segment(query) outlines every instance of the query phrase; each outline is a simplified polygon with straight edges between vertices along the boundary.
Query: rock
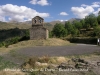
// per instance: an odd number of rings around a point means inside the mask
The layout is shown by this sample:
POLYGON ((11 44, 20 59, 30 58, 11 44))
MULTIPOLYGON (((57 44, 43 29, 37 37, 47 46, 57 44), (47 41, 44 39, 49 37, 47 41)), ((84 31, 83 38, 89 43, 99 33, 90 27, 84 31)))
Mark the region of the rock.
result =
POLYGON ((89 63, 84 60, 85 59, 76 58, 72 58, 72 61, 75 62, 87 63, 89 63))
POLYGON ((59 68, 66 69, 67 68, 67 64, 66 63, 62 63, 57 67, 59 68))
POLYGON ((21 68, 27 69, 31 68, 30 64, 26 63, 23 63, 23 65, 21 65, 21 68))
POLYGON ((100 66, 100 62, 97 62, 97 65, 100 66))
POLYGON ((46 63, 41 63, 41 66, 48 66, 48 64, 46 63))
POLYGON ((66 58, 64 57, 57 57, 57 62, 61 63, 66 62, 66 58))
POLYGON ((67 65, 67 68, 74 69, 75 68, 74 65, 67 65))
POLYGON ((36 62, 35 65, 37 66, 41 66, 41 63, 40 62, 36 62))
POLYGON ((78 62, 85 63, 84 59, 80 59, 79 57, 78 62))
POLYGON ((77 63, 75 66, 75 68, 88 68, 88 65, 84 63, 77 63))
POLYGON ((97 62, 95 61, 93 61, 90 63, 91 67, 97 67, 97 62))
POLYGON ((49 64, 45 63, 36 62, 35 65, 38 66, 49 66, 47 65, 49 64))
POLYGON ((74 62, 78 62, 78 59, 76 58, 72 58, 73 63, 74 62))
POLYGON ((56 69, 58 66, 59 65, 51 64, 46 68, 51 69, 56 69))

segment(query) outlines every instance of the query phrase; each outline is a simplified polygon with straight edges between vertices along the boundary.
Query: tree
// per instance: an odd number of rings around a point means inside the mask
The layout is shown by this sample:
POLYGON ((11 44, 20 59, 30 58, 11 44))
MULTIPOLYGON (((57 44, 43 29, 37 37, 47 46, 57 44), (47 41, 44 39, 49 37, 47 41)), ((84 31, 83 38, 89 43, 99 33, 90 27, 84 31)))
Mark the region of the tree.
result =
POLYGON ((77 21, 74 21, 73 25, 79 30, 82 28, 82 23, 77 21))
POLYGON ((92 27, 94 28, 94 27, 98 26, 98 24, 96 16, 93 14, 91 14, 85 17, 85 27, 88 29, 92 27))
POLYGON ((100 27, 98 26, 94 28, 94 34, 99 37, 100 37, 100 27))
POLYGON ((53 29, 52 31, 53 35, 53 36, 60 37, 65 37, 67 35, 67 31, 64 27, 64 25, 60 24, 56 24, 53 29))
POLYGON ((100 14, 100 10, 98 13, 98 17, 100 14))
POLYGON ((83 18, 82 20, 80 20, 81 25, 82 23, 82 28, 85 28, 85 22, 83 18))
POLYGON ((97 18, 98 24, 100 24, 100 14, 97 18))
POLYGON ((72 25, 69 21, 65 23, 65 28, 68 32, 68 34, 71 34, 73 29, 73 26, 72 25))
MULTIPOLYGON (((79 27, 76 28, 74 24, 73 25, 69 22, 66 22, 65 25, 65 29, 69 30, 68 31, 69 36, 71 33, 72 37, 73 37, 78 35, 79 31, 77 28, 79 27)), ((81 29, 80 23, 79 26, 81 29)), ((76 25, 77 25, 77 24, 76 23, 76 25)))

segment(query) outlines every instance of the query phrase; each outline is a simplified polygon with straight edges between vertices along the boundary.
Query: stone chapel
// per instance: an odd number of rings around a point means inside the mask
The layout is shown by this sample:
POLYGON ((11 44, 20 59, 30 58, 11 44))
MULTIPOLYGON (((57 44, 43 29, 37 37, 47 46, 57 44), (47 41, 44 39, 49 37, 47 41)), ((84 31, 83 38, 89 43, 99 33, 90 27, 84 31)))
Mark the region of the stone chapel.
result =
POLYGON ((44 19, 38 16, 37 16, 33 18, 32 21, 32 27, 30 29, 30 40, 36 40, 43 39, 47 39, 48 37, 48 31, 44 26, 44 19))

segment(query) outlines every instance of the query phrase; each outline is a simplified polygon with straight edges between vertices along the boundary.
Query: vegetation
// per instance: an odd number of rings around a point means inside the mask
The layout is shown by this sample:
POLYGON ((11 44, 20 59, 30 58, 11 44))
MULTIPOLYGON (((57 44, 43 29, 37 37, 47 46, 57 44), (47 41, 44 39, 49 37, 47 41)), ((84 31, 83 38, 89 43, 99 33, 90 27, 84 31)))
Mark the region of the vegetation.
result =
POLYGON ((53 29, 51 33, 52 33, 53 37, 55 36, 58 37, 65 37, 67 35, 71 35, 71 37, 100 37, 100 15, 96 16, 93 14, 91 14, 85 17, 86 18, 79 20, 81 21, 76 21, 76 20, 72 22, 67 21, 67 22, 64 23, 66 24, 56 24, 53 29))
MULTIPOLYGON (((49 37, 52 38, 52 37, 63 38, 69 37, 69 36, 74 38, 75 37, 94 37, 99 38, 100 36, 100 14, 98 14, 98 16, 93 15, 95 14, 91 14, 87 16, 83 19, 79 20, 75 20, 72 22, 66 21, 64 25, 64 23, 57 23, 53 26, 52 27, 50 23, 45 23, 44 25, 48 30, 49 28, 49 37)), ((29 38, 29 30, 26 28, 29 28, 31 25, 28 26, 27 22, 24 26, 24 23, 17 23, 13 24, 15 23, 10 23, 0 22, 0 47, 4 46, 7 47, 12 44, 14 44, 21 41, 28 40, 29 38), (8 28, 7 30, 8 26, 13 27, 9 29, 8 28), (18 28, 22 28, 22 29, 20 29, 18 28), (25 27, 23 28, 21 27, 25 27), (19 25, 16 25, 17 24, 19 25)))
POLYGON ((99 69, 98 67, 93 68, 95 67, 93 66, 97 64, 95 63, 99 60, 97 59, 100 59, 100 55, 99 57, 100 54, 98 55, 99 52, 93 54, 75 55, 71 56, 70 55, 65 57, 50 57, 46 56, 40 57, 32 57, 27 60, 24 64, 22 64, 21 68, 29 69, 30 68, 39 69, 36 71, 29 72, 28 71, 29 75, 39 75, 37 74, 45 75, 43 74, 48 75, 52 75, 56 74, 61 75, 67 75, 65 74, 71 75, 75 75, 73 74, 78 75, 76 74, 85 75, 99 75, 99 73, 96 73, 100 70, 99 69), (79 69, 77 70, 84 69, 84 71, 67 71, 64 69, 70 69, 70 68, 74 70, 75 69, 79 69), (58 70, 59 68, 64 70, 66 71, 60 71, 58 70), (90 62, 95 61, 94 64, 90 62), (49 70, 52 69, 52 71, 49 70), (86 70, 88 71, 85 71, 86 70))
POLYGON ((94 35, 100 37, 100 26, 98 26, 94 28, 94 35))
POLYGON ((77 43, 90 44, 95 44, 93 45, 97 44, 97 38, 93 37, 74 37, 70 38, 63 38, 66 40, 70 41, 72 43, 77 43))
POLYGON ((22 29, 14 28, 16 29, 4 30, 0 30, 0 35, 1 33, 0 40, 0 47, 4 46, 7 47, 12 44, 14 44, 20 41, 27 40, 29 39, 29 31, 26 29, 22 29))
POLYGON ((12 47, 28 47, 41 46, 61 46, 72 45, 69 41, 65 41, 61 39, 55 38, 50 38, 46 40, 34 40, 22 41, 18 43, 12 45, 12 47))
MULTIPOLYGON (((78 43, 85 43, 90 44, 88 43, 95 44, 96 44, 97 38, 100 37, 100 15, 96 16, 93 14, 91 14, 85 17, 86 18, 79 20, 81 21, 77 21, 69 22, 70 21, 65 22, 65 24, 58 23, 54 25, 54 28, 50 26, 52 25, 48 23, 49 24, 45 25, 45 27, 50 28, 49 37, 53 37, 62 38, 64 37, 65 40, 67 40, 66 39, 70 41, 71 42, 66 41, 59 39, 51 38, 53 39, 42 40, 28 40, 29 39, 29 30, 24 28, 22 29, 20 29, 21 27, 16 28, 16 26, 11 24, 11 23, 0 22, 0 28, 1 26, 0 35, 0 47, 4 46, 7 47, 10 45, 13 47, 19 47, 23 46, 27 47, 34 46, 55 46, 70 45, 70 42, 78 43), (11 27, 14 29, 10 29, 8 30, 6 26, 7 25, 13 26, 11 27), (65 38, 68 37, 71 36, 71 38, 65 38), (87 38, 82 38, 84 37, 89 37, 87 38), (27 40, 29 41, 24 41, 27 40), (4 29, 6 30, 3 30, 4 29)), ((39 67, 44 67, 45 64, 45 67, 47 62, 47 65, 51 63, 52 64, 59 64, 59 62, 62 63, 68 60, 71 60, 72 57, 76 58, 76 57, 84 59, 90 61, 94 60, 95 61, 99 59, 100 58, 100 54, 99 52, 95 52, 93 56, 92 54, 89 58, 89 54, 88 56, 73 56, 75 55, 71 56, 63 57, 58 58, 60 57, 55 57, 51 58, 47 56, 46 56, 39 58, 30 58, 28 63, 34 67, 35 65, 36 67, 36 63, 37 63, 39 67), (67 58, 68 57, 70 58, 67 58)), ((2 70, 6 68, 11 68, 16 67, 16 64, 13 63, 9 61, 4 60, 0 55, 0 70, 2 70)), ((22 57, 23 55, 16 54, 16 52, 12 51, 14 52, 10 52, 11 56, 15 58, 22 59, 22 57)), ((81 72, 80 72, 80 75, 95 75, 95 73, 91 71, 91 73, 89 70, 88 74, 81 72)), ((30 74, 28 75, 36 75, 39 73, 37 72, 30 72, 30 74)), ((0 74, 7 75, 11 75, 12 74, 7 73, 8 74, 3 73, 0 73, 0 74)), ((69 75, 76 74, 74 72, 73 74, 69 73, 69 75)), ((78 64, 79 67, 82 64, 78 64)), ((30 66, 26 64, 26 66, 27 66, 31 67, 30 66)), ((77 75, 78 73, 79 75, 79 73, 76 72, 77 75)), ((12 75, 15 75, 13 73, 12 75)), ((51 67, 50 65, 49 68, 51 67)), ((22 27, 24 27, 23 25, 22 27)), ((28 27, 27 25, 26 27, 28 27)), ((9 49, 8 47, 7 49, 9 49)), ((24 58, 26 58, 25 56, 24 58)), ((62 75, 64 75, 63 73, 62 75)))
POLYGON ((62 24, 56 24, 53 29, 52 31, 53 35, 53 36, 60 37, 65 37, 67 35, 67 31, 62 24))
POLYGON ((17 65, 9 61, 4 60, 3 57, 0 56, 0 71, 6 68, 13 68, 17 65))
POLYGON ((99 38, 100 36, 100 14, 99 12, 98 16, 96 16, 93 14, 91 14, 87 16, 83 19, 79 20, 74 20, 73 22, 67 21, 66 20, 65 24, 61 24, 59 23, 55 24, 53 29, 50 33, 50 37, 55 37, 60 38, 64 37, 65 40, 67 36, 67 40, 68 40, 73 43, 80 43, 93 44, 97 44, 96 41, 97 43, 97 38, 99 38))

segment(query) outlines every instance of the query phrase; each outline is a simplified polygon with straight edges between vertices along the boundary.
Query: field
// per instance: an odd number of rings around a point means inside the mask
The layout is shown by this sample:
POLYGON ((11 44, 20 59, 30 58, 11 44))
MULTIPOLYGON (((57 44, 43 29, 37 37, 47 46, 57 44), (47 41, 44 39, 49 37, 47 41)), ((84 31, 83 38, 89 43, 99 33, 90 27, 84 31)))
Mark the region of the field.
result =
MULTIPOLYGON (((27 40, 25 39, 23 40, 24 35, 26 35, 26 32, 23 31, 31 27, 31 23, 30 22, 24 23, 10 23, 0 22, 0 29, 1 33, 0 40, 4 44, 8 43, 10 45, 3 45, 5 46, 0 47, 0 75, 100 75, 100 71, 99 73, 100 67, 100 47, 95 45, 75 44, 71 43, 65 39, 66 40, 64 40, 57 38, 51 38, 44 40, 27 40), (17 42, 15 42, 16 40, 16 38, 14 38, 10 44, 9 43, 8 41, 4 42, 2 41, 4 41, 10 39, 14 37, 21 36, 19 35, 23 36, 20 42, 17 38, 17 42), (22 32, 24 32, 24 34, 19 34, 22 32), (12 42, 14 42, 16 43, 12 43, 12 42), (3 30, 3 34, 2 32, 3 30), (40 70, 41 68, 41 72, 40 70), (35 70, 37 71, 34 71, 35 70)), ((49 24, 51 23, 46 23, 44 26, 50 31, 52 30, 54 25, 49 24)), ((74 40, 77 42, 79 42, 75 40, 77 39, 74 40)), ((96 40, 95 38, 94 42, 96 40)), ((84 43, 84 38, 83 41, 84 43)))
POLYGON ((3 47, 1 48, 0 49, 0 70, 1 68, 0 75, 34 75, 42 74, 40 75, 56 75, 54 74, 63 75, 71 75, 75 74, 84 75, 99 75, 100 73, 99 71, 100 67, 100 48, 99 46, 91 45, 81 45, 71 44, 70 42, 55 38, 51 38, 53 39, 41 40, 32 40, 19 42, 15 44, 8 46, 8 48, 3 47), (79 70, 77 71, 68 71, 68 69, 79 70), (22 69, 27 70, 28 70, 27 72, 23 72, 22 69), (42 68, 43 71, 33 71, 36 70, 40 70, 42 68), (79 71, 80 69, 84 69, 84 71, 79 71), (79 53, 80 54, 75 54, 75 53, 79 53), (61 68, 60 70, 59 72, 59 68, 61 68), (45 69, 46 71, 43 70, 45 69), (52 70, 54 71, 49 71, 52 70))
MULTIPOLYGON (((80 55, 65 56, 53 57, 46 56, 38 57, 34 57, 32 56, 28 58, 25 59, 27 59, 19 68, 19 64, 16 64, 9 62, 6 60, 5 61, 0 58, 0 64, 3 66, 0 66, 1 72, 0 70, 0 75, 38 75, 38 74, 42 75, 46 74, 44 75, 56 75, 54 74, 61 75, 72 75, 76 74, 83 75, 98 75, 100 74, 99 69, 100 71, 100 61, 99 63, 100 57, 100 53, 92 53, 94 54, 80 55)), ((17 61, 16 57, 15 58, 17 61)))

